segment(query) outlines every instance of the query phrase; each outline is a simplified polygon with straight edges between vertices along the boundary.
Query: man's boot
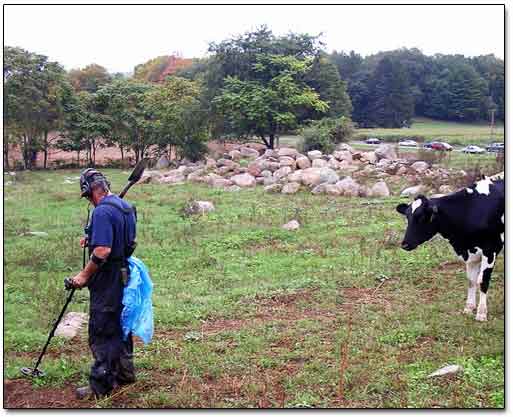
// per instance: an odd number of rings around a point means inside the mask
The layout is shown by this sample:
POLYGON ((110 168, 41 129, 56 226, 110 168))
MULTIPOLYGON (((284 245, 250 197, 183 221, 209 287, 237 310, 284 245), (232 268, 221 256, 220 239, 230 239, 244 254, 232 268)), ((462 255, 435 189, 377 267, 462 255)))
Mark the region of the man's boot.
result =
POLYGON ((90 399, 94 399, 94 394, 90 386, 86 386, 77 388, 75 392, 76 398, 76 399, 81 400, 90 399))

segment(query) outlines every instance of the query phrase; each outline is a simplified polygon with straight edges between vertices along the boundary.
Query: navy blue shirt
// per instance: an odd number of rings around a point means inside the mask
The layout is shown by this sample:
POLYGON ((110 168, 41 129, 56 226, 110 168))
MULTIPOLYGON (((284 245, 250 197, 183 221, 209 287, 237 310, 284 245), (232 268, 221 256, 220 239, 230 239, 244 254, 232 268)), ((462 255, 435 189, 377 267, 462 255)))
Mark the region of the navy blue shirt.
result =
POLYGON ((92 276, 88 286, 90 293, 90 306, 92 310, 109 311, 113 312, 122 309, 123 284, 121 279, 120 270, 127 246, 135 241, 136 233, 136 225, 135 214, 131 205, 116 195, 110 195, 103 198, 100 203, 93 211, 90 226, 89 249, 91 253, 98 246, 111 247, 111 252, 106 263, 92 276), (111 203, 122 209, 122 210, 112 206, 111 203))

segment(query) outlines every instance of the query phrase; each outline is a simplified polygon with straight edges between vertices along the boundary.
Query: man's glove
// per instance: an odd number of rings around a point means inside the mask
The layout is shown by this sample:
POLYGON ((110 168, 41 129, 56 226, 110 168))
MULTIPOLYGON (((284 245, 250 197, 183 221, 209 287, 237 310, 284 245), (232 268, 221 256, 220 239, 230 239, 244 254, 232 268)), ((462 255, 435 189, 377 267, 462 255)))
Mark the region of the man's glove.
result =
POLYGON ((68 291, 73 289, 74 287, 73 282, 71 277, 68 277, 64 279, 64 283, 65 289, 66 290, 68 291))

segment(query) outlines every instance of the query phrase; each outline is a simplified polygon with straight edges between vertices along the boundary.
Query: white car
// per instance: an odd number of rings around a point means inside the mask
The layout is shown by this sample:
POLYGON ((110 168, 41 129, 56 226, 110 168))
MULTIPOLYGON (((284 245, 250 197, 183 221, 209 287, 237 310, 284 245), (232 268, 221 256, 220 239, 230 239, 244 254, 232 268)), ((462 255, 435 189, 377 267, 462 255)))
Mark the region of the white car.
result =
POLYGON ((418 146, 417 142, 416 142, 412 140, 407 140, 398 142, 399 147, 400 146, 409 147, 416 147, 418 146))
POLYGON ((478 146, 472 145, 470 145, 462 149, 462 152, 466 153, 477 154, 485 153, 485 149, 482 148, 478 146))

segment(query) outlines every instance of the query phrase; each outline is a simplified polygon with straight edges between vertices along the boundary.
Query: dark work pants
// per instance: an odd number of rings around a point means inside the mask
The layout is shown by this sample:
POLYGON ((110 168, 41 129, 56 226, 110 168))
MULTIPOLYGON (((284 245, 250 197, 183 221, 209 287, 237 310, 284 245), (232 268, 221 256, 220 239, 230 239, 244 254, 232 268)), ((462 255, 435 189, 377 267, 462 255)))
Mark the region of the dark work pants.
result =
POLYGON ((91 311, 89 325, 89 345, 94 358, 94 362, 92 366, 89 380, 90 386, 96 395, 107 395, 117 386, 135 382, 135 372, 133 362, 133 346, 132 335, 130 334, 127 341, 123 341, 122 332, 120 321, 120 312, 105 312, 91 311))

